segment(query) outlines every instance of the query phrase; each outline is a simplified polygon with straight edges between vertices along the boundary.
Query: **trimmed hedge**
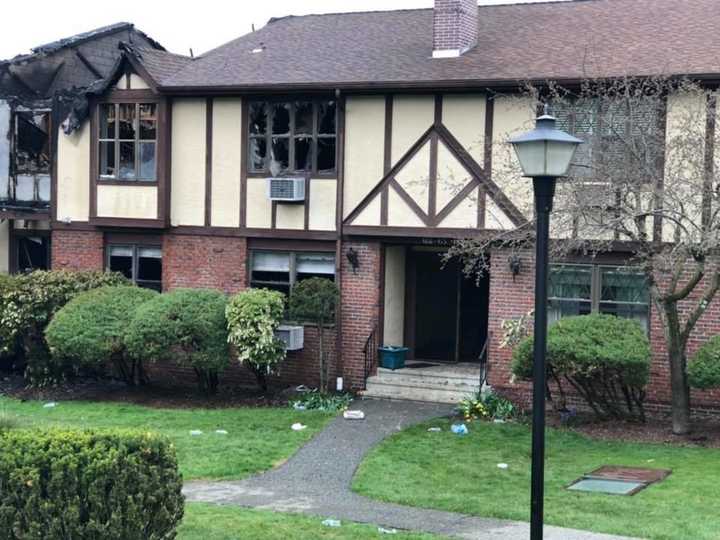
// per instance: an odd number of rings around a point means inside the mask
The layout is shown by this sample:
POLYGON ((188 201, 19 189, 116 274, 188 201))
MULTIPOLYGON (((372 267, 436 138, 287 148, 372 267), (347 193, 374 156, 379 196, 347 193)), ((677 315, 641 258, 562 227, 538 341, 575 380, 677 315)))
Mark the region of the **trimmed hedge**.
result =
POLYGON ((720 336, 715 336, 703 345, 697 352, 688 366, 688 372, 689 382, 692 387, 699 389, 703 389, 720 388, 720 336))
POLYGON ((132 286, 117 286, 115 287, 104 287, 79 294, 56 313, 45 332, 45 337, 50 349, 53 359, 59 365, 68 364, 76 369, 80 367, 102 367, 110 360, 114 364, 119 375, 126 383, 131 385, 144 380, 141 363, 127 357, 124 341, 124 334, 139 307, 157 296, 157 292, 132 286))
POLYGON ((167 439, 152 434, 119 431, 105 432, 85 432, 58 430, 44 432, 20 430, 11 430, 0 435, 0 530, 6 540, 41 540, 49 538, 85 540, 174 539, 175 531, 183 516, 184 499, 181 493, 182 483, 173 446, 167 439))
POLYGON ((124 343, 130 356, 141 362, 172 361, 192 367, 196 374, 200 388, 204 392, 210 394, 217 392, 219 373, 229 365, 229 349, 225 313, 227 298, 221 291, 201 289, 180 289, 158 295, 138 308, 125 334, 124 343))
MULTIPOLYGON (((645 396, 644 388, 649 380, 650 360, 650 347, 646 334, 637 322, 609 315, 596 314, 592 315, 564 318, 552 325, 548 332, 547 370, 549 378, 557 383, 562 401, 560 408, 565 407, 562 381, 568 382, 584 399, 599 417, 644 416, 643 404, 645 396)), ((514 350, 511 369, 514 376, 523 379, 531 379, 533 364, 533 336, 524 339, 514 350)))

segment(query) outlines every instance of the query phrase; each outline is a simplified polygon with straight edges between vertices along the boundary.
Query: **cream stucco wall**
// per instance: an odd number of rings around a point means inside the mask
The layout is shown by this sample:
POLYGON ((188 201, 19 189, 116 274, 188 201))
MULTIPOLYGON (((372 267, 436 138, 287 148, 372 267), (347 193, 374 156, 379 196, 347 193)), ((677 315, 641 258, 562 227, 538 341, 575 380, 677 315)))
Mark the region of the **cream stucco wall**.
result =
POLYGON ((251 228, 271 228, 271 218, 272 204, 267 195, 267 186, 266 179, 250 178, 247 181, 247 199, 246 216, 247 226, 251 228))
POLYGON ((311 230, 334 231, 336 228, 336 203, 337 183, 335 180, 323 179, 311 179, 310 198, 309 227, 311 230))
POLYGON ((219 98, 214 100, 213 105, 212 169, 211 214, 211 225, 221 227, 239 227, 240 197, 241 153, 243 143, 242 126, 242 100, 234 98, 219 98))
POLYGON ((149 89, 150 87, 143 78, 133 72, 130 76, 130 90, 142 90, 149 89))
POLYGON ((345 139, 343 209, 343 215, 347 216, 376 185, 383 178, 383 165, 385 130, 385 98, 381 96, 352 96, 347 99, 345 109, 345 139))
POLYGON ((276 228, 283 229, 287 229, 300 230, 304 229, 304 224, 305 204, 284 204, 282 203, 277 205, 276 224, 276 228))
POLYGON ((388 198, 388 225, 392 226, 409 227, 425 227, 424 223, 396 192, 393 188, 390 188, 388 198))
MULTIPOLYGON (((394 165, 434 122, 434 96, 395 96, 393 100, 393 121, 391 154, 394 165)), ((378 158, 382 161, 383 154, 381 152, 378 158)))
POLYGON ((157 219, 158 188, 154 186, 131 185, 127 186, 109 185, 97 185, 97 217, 145 219, 157 219))
POLYGON ((405 289, 406 248, 402 246, 388 246, 385 250, 385 278, 384 301, 384 322, 383 345, 404 345, 405 289))
POLYGON ((206 125, 206 103, 204 99, 186 98, 179 98, 173 102, 172 117, 171 202, 171 222, 173 226, 200 226, 204 225, 205 203, 206 125))
POLYGON ((88 221, 89 217, 89 181, 90 159, 90 132, 89 121, 85 121, 77 131, 70 135, 65 134, 58 128, 57 169, 57 220, 88 221))
POLYGON ((9 273, 9 221, 5 220, 0 223, 0 273, 9 273))
MULTIPOLYGON (((436 196, 438 213, 467 185, 472 181, 472 176, 447 148, 444 143, 439 142, 438 149, 437 191, 436 196)), ((477 198, 475 195, 472 200, 468 199, 451 213, 445 221, 452 216, 452 222, 456 224, 459 222, 472 224, 473 228, 477 226, 477 198)), ((440 224, 444 226, 452 226, 445 224, 440 224)))
POLYGON ((486 96, 482 94, 448 94, 443 96, 442 122, 482 168, 484 159, 485 123, 486 109, 486 96))
MULTIPOLYGON (((398 173, 395 177, 397 181, 419 206, 427 213, 429 205, 430 150, 430 144, 428 141, 418 152, 398 173)), ((392 205, 388 205, 388 213, 390 217, 396 210, 392 205)))

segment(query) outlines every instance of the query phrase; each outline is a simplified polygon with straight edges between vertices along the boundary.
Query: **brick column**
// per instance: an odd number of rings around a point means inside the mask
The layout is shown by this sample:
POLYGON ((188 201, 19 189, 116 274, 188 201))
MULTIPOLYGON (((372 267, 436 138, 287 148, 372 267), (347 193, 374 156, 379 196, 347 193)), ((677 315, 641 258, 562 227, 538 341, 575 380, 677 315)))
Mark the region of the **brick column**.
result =
POLYGON ((60 230, 53 230, 51 234, 51 268, 55 270, 71 270, 75 271, 86 270, 104 270, 104 241, 102 232, 92 231, 60 230))
POLYGON ((366 340, 376 326, 379 325, 381 280, 381 244, 377 242, 344 242, 341 262, 341 311, 342 331, 341 341, 343 360, 343 375, 346 388, 360 389, 364 382, 364 357, 363 350, 366 340), (345 255, 352 248, 357 252, 360 265, 355 273, 345 255))

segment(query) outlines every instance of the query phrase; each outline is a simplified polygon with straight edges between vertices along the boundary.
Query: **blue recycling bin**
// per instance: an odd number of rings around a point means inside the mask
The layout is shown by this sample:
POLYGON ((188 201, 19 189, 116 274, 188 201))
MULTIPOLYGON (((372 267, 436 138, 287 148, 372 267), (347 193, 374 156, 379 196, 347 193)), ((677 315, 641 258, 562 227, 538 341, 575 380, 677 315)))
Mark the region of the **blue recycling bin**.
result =
POLYGON ((409 349, 405 347, 384 346, 378 348, 380 359, 380 366, 384 368, 394 370, 404 368, 406 355, 409 349))

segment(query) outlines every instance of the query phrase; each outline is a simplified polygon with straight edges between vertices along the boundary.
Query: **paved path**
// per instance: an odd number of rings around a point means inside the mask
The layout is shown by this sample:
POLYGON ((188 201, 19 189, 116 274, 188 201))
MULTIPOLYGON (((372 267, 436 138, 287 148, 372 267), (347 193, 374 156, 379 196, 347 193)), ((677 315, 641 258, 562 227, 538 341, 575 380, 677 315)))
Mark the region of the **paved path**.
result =
MULTIPOLYGON (((355 471, 365 455, 375 444, 390 435, 422 421, 451 414, 451 406, 410 402, 366 400, 354 402, 351 408, 364 410, 367 418, 362 421, 349 421, 339 417, 281 467, 257 476, 240 481, 208 482, 199 481, 187 483, 183 489, 188 501, 236 505, 285 512, 295 512, 409 530, 426 532, 474 540, 525 540, 530 537, 528 524, 524 523, 474 517, 456 513, 416 508, 370 500, 351 491, 351 484, 355 471)), ((545 539, 550 540, 621 540, 617 537, 546 526, 545 539)))

